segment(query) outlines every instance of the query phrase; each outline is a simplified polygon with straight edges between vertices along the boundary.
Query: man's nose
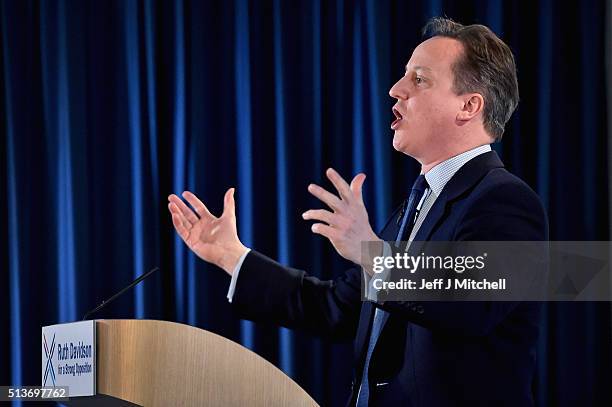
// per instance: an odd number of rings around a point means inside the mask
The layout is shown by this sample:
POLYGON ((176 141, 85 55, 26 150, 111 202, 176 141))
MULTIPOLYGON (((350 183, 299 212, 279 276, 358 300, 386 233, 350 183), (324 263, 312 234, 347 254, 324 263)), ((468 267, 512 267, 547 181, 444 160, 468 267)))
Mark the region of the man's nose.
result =
POLYGON ((407 96, 406 92, 402 90, 401 83, 402 79, 401 79, 395 83, 391 88, 389 91, 389 95, 393 98, 398 99, 403 99, 407 98, 407 96))

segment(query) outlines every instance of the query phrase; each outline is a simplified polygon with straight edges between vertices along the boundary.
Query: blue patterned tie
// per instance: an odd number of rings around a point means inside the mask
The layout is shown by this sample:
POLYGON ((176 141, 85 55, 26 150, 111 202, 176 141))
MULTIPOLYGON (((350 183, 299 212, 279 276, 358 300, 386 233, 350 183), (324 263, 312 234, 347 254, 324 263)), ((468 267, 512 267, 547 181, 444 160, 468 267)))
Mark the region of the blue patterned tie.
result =
MULTIPOLYGON (((356 405, 358 407, 364 407, 368 406, 369 396, 369 384, 368 379, 369 363, 383 324, 387 312, 376 307, 369 340, 359 392, 356 405)), ((424 193, 428 186, 424 176, 421 173, 414 183, 409 197, 406 210, 401 220, 400 228, 396 240, 396 244, 400 242, 404 236, 409 237, 416 220, 417 207, 424 193)))

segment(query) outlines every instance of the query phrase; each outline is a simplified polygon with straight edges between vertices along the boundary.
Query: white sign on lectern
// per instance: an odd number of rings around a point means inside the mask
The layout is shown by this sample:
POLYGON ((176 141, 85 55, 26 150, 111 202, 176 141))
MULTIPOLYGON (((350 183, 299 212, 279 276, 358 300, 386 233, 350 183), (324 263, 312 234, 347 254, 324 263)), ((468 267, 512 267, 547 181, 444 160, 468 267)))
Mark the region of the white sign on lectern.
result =
POLYGON ((92 396, 96 394, 96 365, 95 367, 96 357, 95 351, 96 347, 95 320, 85 321, 47 326, 42 328, 42 387, 68 386, 68 397, 83 396, 92 396))

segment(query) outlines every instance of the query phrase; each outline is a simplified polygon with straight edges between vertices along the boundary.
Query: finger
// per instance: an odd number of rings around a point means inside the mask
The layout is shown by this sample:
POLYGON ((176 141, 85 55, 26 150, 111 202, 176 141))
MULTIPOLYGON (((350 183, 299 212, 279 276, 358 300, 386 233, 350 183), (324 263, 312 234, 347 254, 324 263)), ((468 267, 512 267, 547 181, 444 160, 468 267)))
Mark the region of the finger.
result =
POLYGON ((184 201, 174 194, 171 194, 168 198, 169 202, 175 204, 177 208, 181 211, 182 215, 190 222, 194 224, 199 220, 198 216, 194 213, 192 209, 187 206, 184 201))
POLYGON ((308 210, 302 214, 303 219, 308 220, 317 220, 325 222, 330 225, 334 224, 333 220, 337 215, 329 211, 322 209, 316 210, 308 210))
POLYGON ((342 207, 342 203, 340 199, 336 196, 329 192, 323 188, 315 184, 310 184, 308 187, 308 191, 313 195, 329 206, 329 207, 335 211, 342 207))
POLYGON ((190 204, 196 211, 199 216, 208 219, 206 220, 211 220, 215 218, 209 211, 206 206, 202 202, 196 195, 189 191, 184 191, 182 195, 190 204))
POLYGON ((362 202, 363 202, 362 188, 366 178, 366 176, 364 173, 360 173, 355 176, 351 182, 350 187, 350 189, 354 197, 358 199, 362 202))
POLYGON ((187 220, 182 212, 173 201, 168 206, 170 211, 173 215, 177 215, 182 224, 185 229, 190 230, 193 226, 193 224, 187 220))
POLYGON ((321 235, 327 238, 331 241, 335 240, 337 236, 336 233, 335 229, 330 226, 320 223, 316 223, 311 226, 311 229, 313 233, 321 235))
POLYGON ((333 168, 329 168, 326 172, 328 178, 336 188, 341 198, 344 200, 350 199, 350 189, 347 183, 333 168))
POLYGON ((189 230, 186 229, 183 225, 183 223, 179 215, 175 213, 172 213, 172 219, 175 229, 183 241, 187 242, 189 237, 189 230))
POLYGON ((235 188, 229 188, 226 192, 224 198, 224 210, 222 216, 235 216, 235 200, 234 198, 235 188))

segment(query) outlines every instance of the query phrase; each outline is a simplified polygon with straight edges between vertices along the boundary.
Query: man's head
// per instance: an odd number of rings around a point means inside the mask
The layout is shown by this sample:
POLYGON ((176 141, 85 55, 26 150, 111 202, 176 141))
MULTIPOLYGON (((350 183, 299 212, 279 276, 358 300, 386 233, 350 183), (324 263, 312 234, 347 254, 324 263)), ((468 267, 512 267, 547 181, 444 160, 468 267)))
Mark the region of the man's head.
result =
POLYGON ((390 90, 390 95, 398 100, 393 110, 398 119, 391 125, 395 132, 393 144, 396 149, 414 157, 423 163, 475 146, 501 139, 505 125, 518 104, 518 87, 514 59, 510 48, 488 28, 481 25, 464 26, 447 19, 434 18, 424 27, 424 35, 427 39, 416 47, 406 67, 406 73, 390 90))

